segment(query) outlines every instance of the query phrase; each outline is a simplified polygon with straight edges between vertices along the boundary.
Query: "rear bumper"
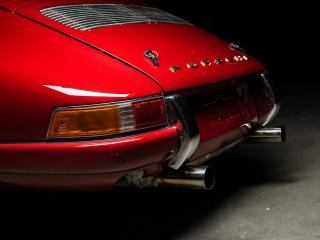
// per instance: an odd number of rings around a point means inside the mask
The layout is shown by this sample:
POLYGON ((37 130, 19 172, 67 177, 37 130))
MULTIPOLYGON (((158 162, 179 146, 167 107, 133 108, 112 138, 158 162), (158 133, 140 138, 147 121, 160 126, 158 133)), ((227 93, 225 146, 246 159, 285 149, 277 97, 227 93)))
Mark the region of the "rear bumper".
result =
POLYGON ((104 188, 111 186, 120 178, 128 172, 137 169, 145 169, 146 174, 153 175, 161 171, 163 167, 167 164, 167 160, 174 155, 179 147, 179 140, 176 128, 172 127, 158 130, 134 136, 109 140, 78 142, 48 143, 44 142, 38 143, 16 143, 0 144, 0 182, 20 185, 41 186, 58 186, 63 185, 78 186, 95 185, 97 186, 104 185, 104 188), (63 181, 69 174, 69 181, 63 181))

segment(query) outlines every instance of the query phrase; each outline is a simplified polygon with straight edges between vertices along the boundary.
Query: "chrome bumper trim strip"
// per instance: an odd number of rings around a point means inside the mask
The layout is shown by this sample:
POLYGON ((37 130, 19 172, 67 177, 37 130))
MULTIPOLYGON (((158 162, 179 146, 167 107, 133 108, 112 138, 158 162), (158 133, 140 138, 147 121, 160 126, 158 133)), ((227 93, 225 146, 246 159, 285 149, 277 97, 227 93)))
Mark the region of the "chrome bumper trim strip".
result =
POLYGON ((165 98, 168 105, 171 105, 174 109, 178 119, 182 125, 180 140, 181 144, 180 148, 177 154, 174 158, 169 161, 169 167, 174 169, 178 169, 186 162, 190 160, 196 151, 199 145, 200 141, 200 132, 196 122, 191 112, 188 107, 186 102, 181 95, 172 95, 165 98))

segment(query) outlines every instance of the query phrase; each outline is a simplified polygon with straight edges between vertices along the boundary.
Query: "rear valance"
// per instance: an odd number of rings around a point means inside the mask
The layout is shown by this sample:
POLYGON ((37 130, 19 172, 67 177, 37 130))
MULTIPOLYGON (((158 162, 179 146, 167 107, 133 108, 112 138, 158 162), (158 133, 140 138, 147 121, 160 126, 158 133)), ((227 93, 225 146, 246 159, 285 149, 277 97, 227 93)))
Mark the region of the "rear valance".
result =
POLYGON ((101 27, 137 23, 163 23, 186 24, 191 24, 186 21, 162 10, 156 8, 118 4, 83 4, 79 5, 70 5, 53 7, 42 9, 40 12, 45 16, 53 20, 61 23, 71 28, 83 31, 89 30, 101 27))

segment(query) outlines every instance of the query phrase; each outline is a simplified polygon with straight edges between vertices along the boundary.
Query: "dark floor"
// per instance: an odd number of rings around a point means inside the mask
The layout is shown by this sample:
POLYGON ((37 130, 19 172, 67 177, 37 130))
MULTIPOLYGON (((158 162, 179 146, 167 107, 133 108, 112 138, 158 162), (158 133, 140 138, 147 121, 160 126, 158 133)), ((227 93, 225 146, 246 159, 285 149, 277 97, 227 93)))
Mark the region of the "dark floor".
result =
MULTIPOLYGON (((168 239, 224 239, 269 240, 320 239, 320 160, 318 156, 320 148, 320 95, 315 87, 306 87, 292 82, 292 84, 279 86, 283 93, 283 109, 274 125, 286 125, 288 132, 288 142, 283 145, 242 145, 222 156, 215 162, 218 175, 217 189, 211 192, 153 189, 137 191, 131 190, 118 190, 108 193, 45 193, 1 191, 0 206, 0 233, 57 234, 71 234, 104 235, 113 240, 115 236, 133 239, 142 237, 168 239)), ((300 76, 295 76, 297 81, 300 76)))

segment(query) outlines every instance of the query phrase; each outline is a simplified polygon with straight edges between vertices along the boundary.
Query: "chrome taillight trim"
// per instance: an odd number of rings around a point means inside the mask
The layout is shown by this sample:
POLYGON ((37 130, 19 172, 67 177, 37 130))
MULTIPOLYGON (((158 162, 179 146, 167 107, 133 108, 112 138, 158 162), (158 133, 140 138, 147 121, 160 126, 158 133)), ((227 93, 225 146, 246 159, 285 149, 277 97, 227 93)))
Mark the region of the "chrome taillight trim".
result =
POLYGON ((40 10, 41 14, 51 19, 74 29, 85 31, 102 27, 138 23, 162 23, 185 24, 192 25, 184 20, 160 9, 148 7, 120 4, 78 4, 76 5, 68 5, 51 7, 40 10))

